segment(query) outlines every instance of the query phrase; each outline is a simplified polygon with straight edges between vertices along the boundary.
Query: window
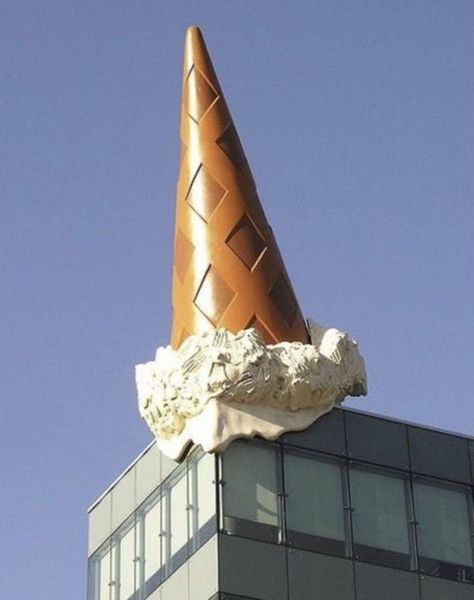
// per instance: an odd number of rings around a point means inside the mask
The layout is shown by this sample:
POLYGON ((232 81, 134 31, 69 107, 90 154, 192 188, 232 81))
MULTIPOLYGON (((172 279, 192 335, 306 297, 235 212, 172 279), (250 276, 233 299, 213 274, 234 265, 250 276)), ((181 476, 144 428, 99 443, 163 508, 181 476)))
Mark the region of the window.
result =
POLYGON ((119 600, 128 600, 135 592, 135 533, 134 521, 132 521, 126 531, 122 533, 121 537, 118 543, 119 547, 119 600))
POLYGON ((472 515, 472 503, 468 489, 461 486, 446 484, 423 479, 415 480, 414 486, 416 519, 418 523, 417 529, 420 569, 428 574, 468 581, 473 581, 472 515))
POLYGON ((116 546, 112 544, 110 538, 99 551, 90 564, 90 575, 93 579, 88 583, 88 600, 115 600, 115 591, 116 555, 116 546))
POLYGON ((99 600, 108 600, 112 598, 111 589, 113 585, 113 579, 112 574, 114 565, 112 561, 112 556, 114 553, 109 542, 107 551, 99 558, 99 600))
POLYGON ((314 455, 287 451, 284 458, 284 465, 286 496, 286 514, 287 536, 289 544, 312 550, 325 552, 338 555, 344 555, 346 534, 344 511, 343 473, 341 463, 314 455))
POLYGON ((215 455, 203 454, 192 464, 192 489, 193 498, 192 502, 193 512, 193 549, 197 549, 211 537, 216 528, 216 494, 215 481, 216 477, 215 466, 215 455))
POLYGON ((350 481, 354 550, 355 557, 370 562, 401 568, 409 569, 411 565, 410 556, 410 526, 409 489, 407 480, 402 476, 388 471, 355 466, 351 466, 350 473, 350 481))
POLYGON ((169 509, 168 511, 168 523, 166 529, 169 534, 169 545, 167 554, 170 560, 168 571, 174 571, 185 561, 188 555, 189 526, 188 521, 188 500, 187 469, 184 470, 180 469, 169 485, 168 494, 169 509))
POLYGON ((254 444, 242 441, 232 443, 223 455, 223 479, 224 529, 229 532, 269 541, 277 541, 279 520, 277 486, 277 469, 276 452, 272 445, 254 444))
POLYGON ((146 588, 146 595, 148 595, 158 587, 164 575, 162 569, 164 563, 163 559, 164 553, 164 542, 162 518, 162 510, 165 503, 162 497, 158 496, 144 509, 143 524, 143 530, 144 542, 143 546, 144 580, 146 588))

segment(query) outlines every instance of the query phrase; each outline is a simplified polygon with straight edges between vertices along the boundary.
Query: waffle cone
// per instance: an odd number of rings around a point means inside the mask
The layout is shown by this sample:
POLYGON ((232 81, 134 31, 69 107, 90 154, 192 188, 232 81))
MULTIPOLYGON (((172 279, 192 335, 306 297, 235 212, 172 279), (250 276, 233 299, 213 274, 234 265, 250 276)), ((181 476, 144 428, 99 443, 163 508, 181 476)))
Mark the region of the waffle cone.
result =
POLYGON ((272 231, 265 217, 248 164, 200 31, 197 27, 190 27, 186 33, 181 114, 181 157, 177 189, 172 294, 173 318, 170 344, 176 349, 190 335, 222 327, 234 332, 251 327, 259 329, 268 344, 283 341, 308 341, 308 333, 272 231))

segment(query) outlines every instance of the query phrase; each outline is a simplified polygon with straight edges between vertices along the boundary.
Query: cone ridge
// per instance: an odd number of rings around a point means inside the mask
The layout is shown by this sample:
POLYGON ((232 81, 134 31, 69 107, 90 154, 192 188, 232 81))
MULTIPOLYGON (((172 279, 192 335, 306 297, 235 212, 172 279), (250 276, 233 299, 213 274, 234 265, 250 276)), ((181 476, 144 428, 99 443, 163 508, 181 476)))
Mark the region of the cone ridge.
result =
POLYGON ((245 155, 209 56, 200 30, 193 26, 186 31, 181 112, 181 156, 177 189, 172 294, 173 318, 170 344, 176 349, 190 335, 222 327, 234 332, 250 327, 257 328, 269 344, 284 341, 308 341, 307 330, 272 231, 265 217, 245 155))

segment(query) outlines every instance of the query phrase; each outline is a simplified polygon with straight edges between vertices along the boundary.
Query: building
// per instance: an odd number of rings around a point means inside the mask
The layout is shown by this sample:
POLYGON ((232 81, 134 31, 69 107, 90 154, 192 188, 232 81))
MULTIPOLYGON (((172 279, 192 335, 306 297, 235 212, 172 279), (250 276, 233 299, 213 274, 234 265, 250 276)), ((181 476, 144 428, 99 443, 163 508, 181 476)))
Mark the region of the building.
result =
POLYGON ((196 449, 180 465, 163 456, 152 442, 89 509, 89 549, 88 600, 470 600, 474 599, 473 519, 474 439, 348 409, 335 409, 305 431, 285 434, 274 443, 260 439, 235 441, 221 454, 205 454, 196 449))
POLYGON ((156 438, 89 509, 88 600, 474 600, 473 522, 474 439, 336 407, 346 395, 366 395, 365 367, 355 342, 348 334, 304 320, 269 223, 266 219, 250 169, 200 31, 191 26, 186 35, 181 114, 181 156, 177 195, 172 294, 173 316, 171 345, 157 350, 156 360, 137 367, 139 409, 156 438))

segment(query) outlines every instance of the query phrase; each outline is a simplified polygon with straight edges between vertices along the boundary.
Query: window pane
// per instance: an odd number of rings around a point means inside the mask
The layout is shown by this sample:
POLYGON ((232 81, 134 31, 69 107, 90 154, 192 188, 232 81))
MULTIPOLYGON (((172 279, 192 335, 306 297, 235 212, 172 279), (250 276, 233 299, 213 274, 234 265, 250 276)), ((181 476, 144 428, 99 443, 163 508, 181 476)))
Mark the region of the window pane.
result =
POLYGON ((197 512, 197 529, 201 530, 209 521, 215 517, 216 510, 215 503, 215 459, 214 455, 204 454, 199 460, 196 465, 197 473, 197 485, 196 487, 197 497, 194 502, 197 512))
POLYGON ((276 465, 274 448, 235 442, 224 453, 224 498, 225 514, 231 516, 276 526, 278 526, 276 465))
POLYGON ((353 510, 352 516, 353 522, 353 532, 356 555, 360 558, 383 564, 409 568, 410 564, 409 521, 407 491, 406 483, 403 477, 387 472, 375 470, 374 471, 353 467, 350 472, 351 494, 353 510))
POLYGON ((187 494, 187 472, 185 471, 175 480, 171 483, 170 494, 170 557, 175 555, 186 546, 188 539, 188 513, 187 509, 188 505, 187 494))
POLYGON ((126 600, 133 595, 135 588, 135 529, 133 525, 123 536, 120 540, 120 556, 119 560, 120 564, 120 577, 119 596, 120 600, 126 600))
POLYGON ((293 453, 286 453, 284 474, 287 497, 286 502, 286 511, 288 535, 290 543, 305 546, 315 550, 320 549, 330 552, 342 553, 344 549, 345 532, 344 517, 344 508, 341 467, 339 463, 308 455, 293 453), (304 534, 315 537, 310 539, 295 534, 304 534), (337 540, 339 544, 331 544, 330 540, 337 540))
POLYGON ((160 497, 149 509, 144 516, 144 576, 146 582, 161 569, 162 564, 161 557, 161 513, 162 501, 160 497))
POLYGON ((473 558, 471 540, 470 507, 467 490, 459 487, 445 486, 420 480, 415 483, 416 516, 418 523, 418 540, 420 556, 439 561, 458 565, 473 566, 473 558))
POLYGON ((111 550, 109 549, 99 560, 99 600, 109 600, 110 596, 111 570, 111 550))

